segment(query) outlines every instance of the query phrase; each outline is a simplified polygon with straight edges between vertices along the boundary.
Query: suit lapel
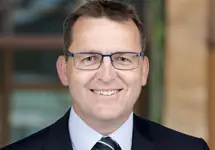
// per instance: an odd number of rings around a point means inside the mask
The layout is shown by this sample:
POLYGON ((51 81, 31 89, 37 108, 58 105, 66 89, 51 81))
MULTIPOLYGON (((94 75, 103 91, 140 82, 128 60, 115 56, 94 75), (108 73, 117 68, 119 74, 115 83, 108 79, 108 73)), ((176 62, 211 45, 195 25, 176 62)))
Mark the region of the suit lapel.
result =
POLYGON ((154 145, 151 137, 150 136, 150 132, 149 134, 150 129, 148 124, 147 121, 142 119, 135 115, 134 116, 133 132, 132 145, 132 150, 152 150, 154 149, 154 145))
POLYGON ((50 125, 50 130, 47 139, 43 148, 43 150, 72 150, 72 146, 70 136, 69 134, 68 123, 70 113, 70 109, 63 117, 51 126, 50 125))
MULTIPOLYGON (((51 126, 50 127, 47 139, 43 148, 43 150, 73 150, 72 147, 71 139, 70 139, 68 123, 70 113, 70 109, 64 116, 51 126)), ((144 120, 139 117, 135 115, 134 114, 133 129, 132 148, 131 150, 152 150, 154 149, 154 145, 150 136, 150 127, 146 120, 144 120)))

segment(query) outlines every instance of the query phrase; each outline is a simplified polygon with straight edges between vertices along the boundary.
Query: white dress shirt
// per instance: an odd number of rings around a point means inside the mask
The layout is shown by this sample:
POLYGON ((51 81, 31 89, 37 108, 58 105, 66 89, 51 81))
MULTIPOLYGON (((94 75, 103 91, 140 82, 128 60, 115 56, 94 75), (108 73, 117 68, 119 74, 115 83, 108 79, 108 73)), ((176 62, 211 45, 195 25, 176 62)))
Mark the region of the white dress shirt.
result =
MULTIPOLYGON (((69 120, 69 132, 72 143, 73 150, 90 150, 93 148, 92 147, 104 136, 99 133, 86 124, 76 113, 72 107, 71 110, 69 120)), ((132 112, 127 120, 121 127, 111 134, 109 136, 119 144, 122 150, 131 150, 132 141, 133 123, 133 114, 132 112)))

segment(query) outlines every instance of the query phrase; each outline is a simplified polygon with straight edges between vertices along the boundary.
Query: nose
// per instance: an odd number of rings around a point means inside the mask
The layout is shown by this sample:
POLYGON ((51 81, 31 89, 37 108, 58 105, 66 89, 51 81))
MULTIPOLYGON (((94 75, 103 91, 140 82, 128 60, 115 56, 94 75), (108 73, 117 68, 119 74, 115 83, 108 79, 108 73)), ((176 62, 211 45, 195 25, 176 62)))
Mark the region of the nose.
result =
POLYGON ((104 82, 109 82, 116 78, 116 73, 115 69, 112 65, 110 57, 105 57, 104 56, 103 61, 98 71, 98 76, 99 80, 103 81, 104 82))

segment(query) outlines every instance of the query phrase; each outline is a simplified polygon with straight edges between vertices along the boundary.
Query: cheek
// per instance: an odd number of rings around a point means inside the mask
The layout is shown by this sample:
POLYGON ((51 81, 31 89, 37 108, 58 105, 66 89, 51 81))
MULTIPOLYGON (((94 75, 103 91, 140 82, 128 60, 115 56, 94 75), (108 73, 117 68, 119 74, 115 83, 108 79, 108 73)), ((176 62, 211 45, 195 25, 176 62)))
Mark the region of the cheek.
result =
POLYGON ((93 75, 91 72, 89 72, 77 69, 73 67, 72 67, 68 69, 67 73, 69 84, 69 85, 77 87, 84 87, 90 80, 93 75))
POLYGON ((138 70, 128 73, 124 76, 124 80, 126 84, 127 87, 125 88, 127 88, 126 97, 127 100, 126 100, 129 105, 133 104, 134 103, 135 103, 139 96, 140 92, 142 88, 141 79, 141 73, 138 70))
POLYGON ((122 74, 121 75, 123 81, 124 79, 124 83, 128 86, 126 87, 129 88, 136 86, 134 87, 141 85, 141 80, 142 82, 141 78, 141 74, 139 70, 134 70, 130 72, 126 72, 122 74))
POLYGON ((70 94, 71 94, 74 101, 78 101, 78 103, 83 103, 83 102, 85 103, 86 102, 88 89, 86 88, 88 83, 90 82, 92 75, 90 73, 86 73, 80 70, 76 70, 74 71, 73 69, 73 73, 72 71, 68 76, 70 94))
POLYGON ((94 73, 90 72, 88 72, 81 70, 77 70, 76 68, 76 70, 72 72, 68 75, 69 81, 69 86, 70 92, 72 96, 73 99, 81 101, 84 101, 89 98, 86 97, 89 95, 88 91, 89 93, 87 86, 90 82, 94 76, 94 73))

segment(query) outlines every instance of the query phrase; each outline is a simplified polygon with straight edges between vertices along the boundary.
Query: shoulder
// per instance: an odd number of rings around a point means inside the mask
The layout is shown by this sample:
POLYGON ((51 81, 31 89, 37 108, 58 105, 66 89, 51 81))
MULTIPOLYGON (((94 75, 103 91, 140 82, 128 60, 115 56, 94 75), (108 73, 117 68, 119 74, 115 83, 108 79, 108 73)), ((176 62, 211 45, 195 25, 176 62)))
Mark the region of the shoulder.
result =
POLYGON ((34 150, 42 149, 43 143, 46 141, 47 137, 49 134, 50 127, 47 127, 23 139, 9 145, 5 147, 0 149, 1 150, 25 150, 29 149, 34 150))
POLYGON ((43 129, 38 132, 31 135, 21 140, 9 145, 5 147, 0 149, 1 150, 41 150, 46 148, 49 149, 54 149, 57 145, 59 150, 59 145, 61 146, 69 147, 71 145, 70 140, 68 129, 68 120, 70 112, 70 108, 65 115, 51 125, 43 129), (60 142, 61 144, 61 145, 59 144, 60 142))
POLYGON ((181 132, 171 129, 162 125, 146 119, 144 119, 140 117, 135 115, 134 120, 134 125, 138 128, 138 132, 139 132, 144 136, 150 140, 156 143, 160 146, 165 146, 166 149, 168 144, 168 148, 174 148, 178 147, 178 149, 187 149, 187 147, 189 147, 196 150, 207 150, 209 149, 206 143, 202 138, 198 138, 181 132))

